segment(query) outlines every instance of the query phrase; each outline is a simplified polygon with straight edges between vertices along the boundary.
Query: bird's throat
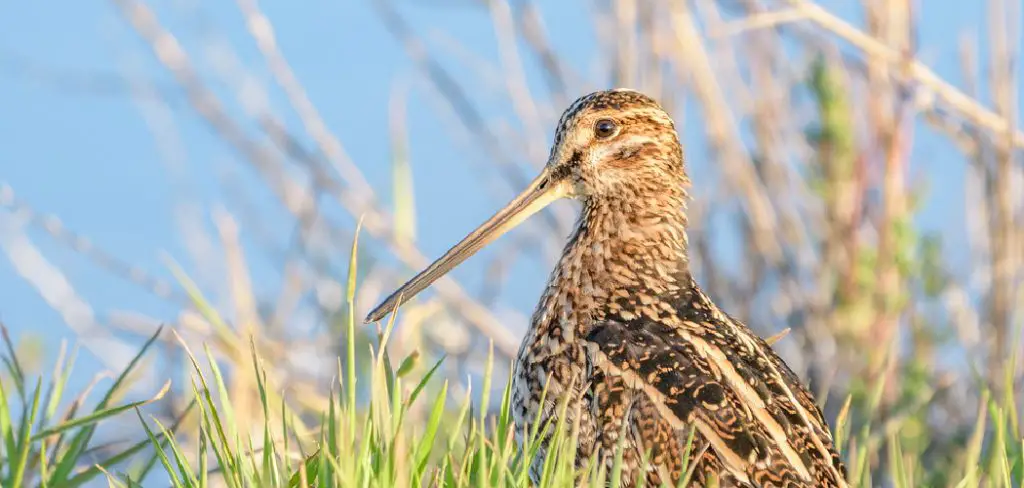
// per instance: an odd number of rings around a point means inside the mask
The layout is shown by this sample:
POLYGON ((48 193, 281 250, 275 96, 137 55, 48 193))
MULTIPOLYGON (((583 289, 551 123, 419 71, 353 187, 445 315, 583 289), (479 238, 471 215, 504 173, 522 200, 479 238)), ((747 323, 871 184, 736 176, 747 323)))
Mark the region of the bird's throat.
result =
POLYGON ((590 324, 604 320, 610 312, 627 319, 644 308, 642 302, 661 301, 666 297, 684 292, 691 285, 685 228, 686 222, 683 200, 656 206, 637 201, 605 200, 586 201, 576 228, 553 274, 534 320, 535 328, 560 328, 567 339, 583 334, 590 324), (575 327, 563 327, 562 324, 575 324, 575 327))

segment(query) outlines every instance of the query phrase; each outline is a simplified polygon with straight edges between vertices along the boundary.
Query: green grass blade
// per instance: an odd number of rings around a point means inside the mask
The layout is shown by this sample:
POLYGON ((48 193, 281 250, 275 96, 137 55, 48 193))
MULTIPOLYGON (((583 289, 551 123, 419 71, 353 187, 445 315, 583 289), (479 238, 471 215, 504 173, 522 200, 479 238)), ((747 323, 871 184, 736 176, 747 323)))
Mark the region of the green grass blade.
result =
MULTIPOLYGON (((87 425, 72 438, 67 451, 54 469, 50 482, 53 486, 59 486, 66 481, 74 469, 81 454, 91 440, 95 430, 95 424, 87 425)), ((101 399, 94 410, 94 414, 105 410, 114 397, 120 390, 144 356, 156 341, 164 328, 161 325, 143 344, 101 399)))
POLYGON ((346 377, 345 388, 347 395, 347 410, 349 414, 350 438, 355 438, 357 382, 355 347, 355 303, 354 299, 357 279, 357 270, 358 244, 363 218, 360 217, 355 230, 351 247, 347 281, 346 300, 347 308, 346 357, 346 377))
MULTIPOLYGON (((180 479, 176 470, 172 467, 169 459, 166 454, 162 445, 144 420, 140 411, 136 410, 137 415, 147 435, 168 475, 171 479, 172 486, 175 488, 185 486, 180 479)), ((170 442, 174 442, 172 438, 170 442)))
MULTIPOLYGON (((125 461, 152 445, 152 440, 148 439, 139 442, 124 450, 101 461, 64 482, 61 487, 71 488, 83 485, 102 473, 106 469, 125 461)), ((169 428, 170 435, 177 433, 183 420, 192 412, 197 404, 194 398, 169 428)), ((149 471, 146 464, 136 474, 139 480, 144 480, 149 471)), ((166 446, 170 439, 161 433, 156 436, 161 446, 166 446)), ((157 460, 157 456, 155 452, 151 459, 154 464, 157 460)))
POLYGON ((99 410, 84 416, 73 419, 48 428, 36 434, 32 438, 33 441, 37 441, 49 436, 62 433, 80 427, 91 426, 103 420, 120 414, 128 410, 135 409, 156 402, 163 398, 170 388, 170 381, 167 381, 158 393, 150 399, 138 401, 119 406, 99 410))
POLYGON ((445 381, 437 398, 434 403, 427 421, 426 431, 414 451, 415 478, 418 480, 426 470, 426 465, 434 443, 444 410, 447 396, 448 382, 445 381))
POLYGON ((42 379, 38 378, 33 396, 33 400, 30 407, 26 408, 21 419, 21 426, 16 447, 16 454, 14 458, 10 460, 12 470, 10 480, 10 484, 5 484, 5 486, 19 487, 23 485, 24 476, 26 471, 29 460, 29 454, 31 446, 31 437, 32 425, 38 412, 40 397, 42 389, 42 379))

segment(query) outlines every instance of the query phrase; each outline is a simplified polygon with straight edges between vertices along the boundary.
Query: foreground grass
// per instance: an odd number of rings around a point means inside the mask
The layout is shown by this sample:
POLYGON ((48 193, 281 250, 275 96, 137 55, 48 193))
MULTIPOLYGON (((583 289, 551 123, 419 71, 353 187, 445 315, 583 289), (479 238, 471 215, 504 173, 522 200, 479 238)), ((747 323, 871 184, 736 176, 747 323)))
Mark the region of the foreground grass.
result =
MULTIPOLYGON (((579 471, 573 470, 574 432, 570 425, 535 426, 532 431, 525 433, 527 448, 521 452, 515 444, 510 412, 510 388, 506 386, 497 413, 488 417, 486 399, 476 406, 469 395, 456 405, 450 405, 444 380, 435 391, 429 386, 440 361, 419 378, 408 378, 412 358, 404 358, 395 369, 385 350, 390 328, 382 334, 369 376, 370 403, 359 409, 351 389, 338 388, 348 393, 332 396, 330 409, 325 412, 311 452, 304 451, 296 428, 285 420, 279 426, 267 421, 262 428, 262 443, 237 433, 231 418, 231 403, 215 364, 210 362, 215 377, 207 379, 196 361, 195 393, 199 414, 199 452, 190 458, 165 427, 143 420, 154 444, 169 438, 169 447, 158 449, 158 456, 173 486, 208 486, 211 466, 219 466, 219 475, 228 487, 263 486, 273 487, 322 486, 394 487, 399 486, 505 487, 529 487, 527 460, 537 451, 538 428, 552 434, 556 448, 545 456, 540 487, 618 486, 622 480, 617 466, 608 471, 591 465, 579 471), (429 406, 425 423, 407 423, 409 410, 417 401, 429 406)), ((963 487, 979 486, 1008 487, 1020 486, 1022 459, 1021 439, 1016 433, 1013 394, 996 401, 985 395, 985 406, 959 466, 948 466, 949 472, 963 474, 952 486, 963 487)), ((872 427, 865 424, 853 438, 842 434, 850 429, 843 416, 836 427, 849 459, 852 486, 874 486, 883 477, 896 487, 926 486, 926 475, 900 447, 899 434, 891 435, 885 452, 873 452, 872 427), (888 473, 868 473, 867 464, 878 456, 888 456, 888 473)), ((272 418, 274 406, 268 402, 263 380, 259 384, 265 417, 272 418)), ((138 486, 129 477, 111 478, 113 486, 138 486)), ((260 378, 265 378, 259 358, 254 353, 252 362, 260 378)), ((339 377, 355 379, 354 370, 341 369, 339 377)), ((488 366, 484 391, 492 379, 488 366)), ((558 406, 563 412, 569 407, 564 401, 558 406)))
MULTIPOLYGON (((65 416, 56 415, 71 362, 56 371, 46 389, 41 379, 31 383, 24 377, 9 341, 5 361, 9 380, 0 386, 0 445, 3 486, 80 486, 105 478, 109 486, 240 487, 297 487, 314 486, 393 487, 397 486, 508 487, 529 486, 527 465, 522 461, 535 453, 540 425, 526 434, 528 448, 520 452, 515 442, 510 413, 510 389, 506 386, 499 406, 490 416, 486 398, 475 406, 471 394, 451 405, 447 382, 435 377, 440 361, 413 378, 415 355, 393 362, 386 350, 391 324, 380 333, 369 370, 358 376, 353 361, 339 367, 337 388, 313 430, 300 426, 301 421, 267 390, 265 366, 253 347, 250 351, 263 411, 264 423, 251 431, 236 422, 223 375, 207 349, 201 356, 188 352, 193 365, 192 404, 185 411, 191 422, 166 425, 142 413, 144 406, 159 399, 168 387, 149 400, 110 405, 158 335, 154 335, 89 412, 83 411, 84 397, 73 401, 65 416), (114 416, 136 414, 147 438, 99 460, 89 455, 98 422, 114 416), (368 398, 364 403, 357 400, 355 383, 361 381, 368 398), (425 407, 425 417, 409 414, 416 407, 425 407)), ((985 394, 975 429, 957 463, 946 467, 948 486, 1020 487, 1023 451, 1013 393, 997 399, 985 394)), ((890 434, 883 453, 868 423, 849 436, 851 413, 847 408, 837 421, 836 432, 850 467, 852 486, 876 486, 883 478, 890 487, 930 486, 929 477, 908 453, 902 451, 898 432, 890 434), (882 455, 888 459, 885 473, 870 473, 868 467, 882 455)), ((545 425, 558 447, 547 454, 542 471, 541 487, 596 486, 619 486, 620 471, 588 468, 576 472, 571 461, 575 437, 569 425, 545 425)), ((491 381, 489 361, 484 380, 484 391, 491 381)))

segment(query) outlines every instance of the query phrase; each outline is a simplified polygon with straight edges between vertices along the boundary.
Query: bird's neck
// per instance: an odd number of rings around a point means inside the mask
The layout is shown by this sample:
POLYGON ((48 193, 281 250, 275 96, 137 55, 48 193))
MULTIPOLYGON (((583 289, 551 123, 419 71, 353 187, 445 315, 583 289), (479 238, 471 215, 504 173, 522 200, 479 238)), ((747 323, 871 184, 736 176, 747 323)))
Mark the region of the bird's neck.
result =
POLYGON ((562 265, 577 266, 589 273, 595 287, 612 292, 624 287, 658 292, 661 285, 669 285, 689 275, 688 243, 686 229, 685 199, 660 195, 647 201, 640 198, 605 199, 585 201, 576 232, 566 248, 562 258, 562 265))
POLYGON ((606 199, 585 201, 576 229, 565 249, 534 319, 534 326, 541 328, 552 327, 561 329, 567 324, 585 328, 591 323, 612 318, 616 313, 627 321, 639 306, 687 292, 692 285, 687 254, 685 195, 675 200, 662 194, 657 200, 645 201, 638 199, 606 199))

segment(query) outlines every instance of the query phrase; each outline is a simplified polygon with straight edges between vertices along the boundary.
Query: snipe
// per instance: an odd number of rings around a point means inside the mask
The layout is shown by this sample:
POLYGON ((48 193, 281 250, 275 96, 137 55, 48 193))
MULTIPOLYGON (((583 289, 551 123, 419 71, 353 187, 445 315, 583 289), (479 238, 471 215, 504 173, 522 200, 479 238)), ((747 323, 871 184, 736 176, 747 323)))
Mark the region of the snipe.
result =
MULTIPOLYGON (((654 99, 635 91, 619 89, 592 93, 576 100, 561 116, 547 166, 521 195, 393 294, 366 317, 367 323, 378 320, 487 244, 558 198, 571 197, 582 201, 582 213, 536 309, 514 365, 512 405, 518 443, 536 420, 544 422, 557 413, 556 402, 569 393, 581 403, 569 410, 567 425, 579 423, 578 467, 593 459, 611 466, 620 430, 625 426, 623 478, 629 487, 639 476, 646 476, 647 486, 674 485, 686 475, 694 486, 705 486, 715 479, 718 486, 846 486, 846 471, 834 447, 830 429, 807 389, 765 341, 719 308, 701 290, 690 273, 687 251, 687 180, 682 149, 672 120, 654 99), (685 442, 692 428, 695 432, 688 459, 683 459, 685 442), (544 402, 539 401, 546 382, 550 382, 544 402)), ((531 464, 531 476, 536 482, 546 449, 541 448, 531 464)))

